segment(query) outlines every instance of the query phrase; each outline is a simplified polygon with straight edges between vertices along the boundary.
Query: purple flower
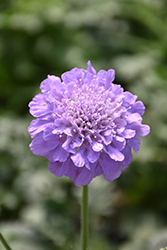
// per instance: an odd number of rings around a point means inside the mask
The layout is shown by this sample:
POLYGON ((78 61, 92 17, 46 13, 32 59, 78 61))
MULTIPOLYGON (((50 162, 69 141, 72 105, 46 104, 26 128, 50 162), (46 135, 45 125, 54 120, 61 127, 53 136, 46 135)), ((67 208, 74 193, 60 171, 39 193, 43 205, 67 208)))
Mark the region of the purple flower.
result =
POLYGON ((75 68, 68 72, 62 74, 62 80, 58 77, 52 75, 42 82, 40 88, 43 94, 37 94, 29 104, 31 114, 38 119, 32 121, 28 131, 33 139, 29 147, 35 155, 41 155, 45 157, 50 161, 49 166, 50 172, 59 177, 64 175, 70 177, 76 186, 84 185, 88 185, 94 177, 104 174, 104 178, 109 182, 119 177, 121 173, 121 169, 126 169, 132 161, 132 147, 135 152, 139 152, 140 142, 139 137, 144 137, 149 133, 150 129, 148 125, 141 125, 142 120, 141 116, 144 114, 145 108, 141 101, 136 101, 137 96, 123 90, 120 85, 113 84, 115 73, 113 69, 107 71, 100 70, 97 75, 89 60, 87 70, 75 68))

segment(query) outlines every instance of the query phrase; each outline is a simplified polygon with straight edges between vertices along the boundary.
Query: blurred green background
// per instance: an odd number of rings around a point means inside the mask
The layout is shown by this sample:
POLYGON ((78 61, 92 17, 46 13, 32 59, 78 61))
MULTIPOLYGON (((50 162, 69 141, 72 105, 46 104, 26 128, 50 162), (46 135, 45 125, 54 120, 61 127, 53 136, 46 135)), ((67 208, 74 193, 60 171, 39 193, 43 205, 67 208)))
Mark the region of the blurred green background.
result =
MULTIPOLYGON (((112 68, 116 70, 116 76, 115 83, 121 84, 125 89, 137 95, 145 103, 146 111, 142 122, 151 126, 151 134, 141 140, 141 149, 139 153, 134 155, 133 161, 129 168, 123 172, 120 178, 110 183, 104 180, 102 176, 94 179, 90 185, 89 194, 90 229, 90 250, 146 250, 156 250, 167 245, 167 121, 167 0, 39 0, 0 0, 0 6, 0 230, 14 250, 78 250, 80 238, 80 210, 81 188, 73 185, 68 177, 56 178, 48 171, 47 160, 39 156, 33 156, 28 146, 31 140, 27 131, 30 122, 33 118, 28 114, 28 104, 39 91, 40 82, 46 78, 49 73, 59 76, 64 72, 74 67, 87 68, 86 62, 90 59, 96 70, 112 68)), ((0 244, 0 249, 4 248, 0 244)))

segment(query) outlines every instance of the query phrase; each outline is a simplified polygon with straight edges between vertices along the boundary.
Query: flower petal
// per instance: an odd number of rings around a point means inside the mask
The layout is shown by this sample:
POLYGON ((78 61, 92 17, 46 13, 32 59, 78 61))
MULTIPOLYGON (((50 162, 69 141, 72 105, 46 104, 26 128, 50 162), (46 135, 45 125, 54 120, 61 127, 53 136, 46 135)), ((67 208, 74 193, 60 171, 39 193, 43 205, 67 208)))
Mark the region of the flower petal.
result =
POLYGON ((109 155, 111 159, 113 159, 115 161, 123 161, 124 159, 124 155, 119 150, 115 148, 110 145, 108 145, 105 150, 109 155))
POLYGON ((115 78, 115 70, 111 69, 110 68, 107 72, 106 77, 106 81, 105 86, 104 86, 107 91, 108 87, 109 89, 111 85, 115 78))
POLYGON ((43 138, 43 134, 42 132, 38 134, 37 134, 34 138, 32 142, 31 142, 29 146, 30 146, 31 151, 36 155, 43 155, 47 152, 55 148, 57 143, 54 142, 56 141, 45 141, 43 138))
POLYGON ((47 79, 46 79, 43 81, 42 82, 40 86, 40 88, 43 93, 48 92, 54 88, 57 88, 55 89, 59 90, 63 87, 62 86, 60 78, 53 75, 48 75, 47 79))
POLYGON ((149 134, 150 132, 150 127, 147 125, 140 125, 140 126, 136 128, 136 135, 140 137, 143 137, 149 134))
POLYGON ((60 145, 56 147, 54 151, 53 157, 53 161, 57 161, 64 162, 66 161, 69 155, 69 152, 68 152, 62 148, 62 145, 58 144, 60 145))
POLYGON ((129 146, 133 148, 136 153, 139 151, 140 145, 140 139, 136 136, 133 138, 129 139, 128 144, 129 146))
POLYGON ((93 143, 92 149, 96 152, 98 152, 102 150, 103 148, 103 144, 99 143, 95 141, 93 143))
POLYGON ((71 156, 71 158, 75 166, 79 167, 83 167, 85 163, 85 155, 84 154, 85 150, 80 148, 78 152, 74 155, 71 156))
POLYGON ((68 177, 73 178, 75 176, 76 172, 76 166, 75 168, 74 164, 70 158, 69 158, 64 162, 63 163, 60 170, 60 174, 67 176, 70 176, 68 177))
POLYGON ((64 148, 67 152, 72 153, 74 154, 76 151, 76 149, 71 148, 71 145, 70 145, 73 139, 72 137, 68 137, 66 141, 62 144, 62 148, 64 148))
POLYGON ((74 178, 72 178, 72 180, 76 186, 81 186, 88 185, 91 181, 93 178, 93 172, 89 170, 86 168, 82 168, 78 169, 76 174, 74 178))
POLYGON ((131 148, 128 144, 122 151, 123 155, 124 153, 125 158, 123 162, 122 163, 122 169, 124 169, 124 170, 128 167, 132 160, 132 157, 131 148))
POLYGON ((135 103, 131 105, 131 107, 128 111, 132 113, 140 113, 138 114, 143 115, 145 110, 145 106, 144 105, 141 101, 139 101, 135 102, 135 103))
POLYGON ((104 176, 105 180, 110 181, 112 181, 118 178, 121 174, 122 173, 120 168, 117 169, 113 172, 107 175, 104 174, 104 176))
POLYGON ((87 158, 89 161, 89 162, 93 163, 97 161, 100 155, 100 153, 99 152, 95 152, 95 151, 91 149, 91 146, 87 152, 87 158))
POLYGON ((130 123, 138 121, 141 122, 142 120, 141 116, 139 115, 141 114, 135 113, 131 114, 130 112, 126 118, 126 120, 129 124, 130 123))
POLYGON ((45 102, 45 101, 42 94, 37 94, 32 100, 29 104, 31 116, 32 114, 35 117, 40 117, 45 115, 49 113, 51 113, 52 109, 50 104, 45 102))
POLYGON ((28 129, 28 131, 31 136, 32 139, 36 134, 37 134, 43 131, 44 131, 44 129, 52 124, 52 121, 50 124, 48 120, 44 120, 36 119, 37 120, 32 120, 32 121, 28 129))
POLYGON ((94 176, 92 177, 95 177, 103 174, 103 170, 99 162, 93 164, 96 164, 94 171, 94 176))
POLYGON ((54 127, 53 123, 52 123, 48 124, 48 125, 44 130, 43 135, 43 139, 47 141, 50 140, 55 141, 55 145, 56 143, 56 142, 59 138, 59 136, 55 134, 53 134, 54 127))
POLYGON ((113 135, 111 134, 111 130, 107 130, 102 133, 101 134, 101 138, 103 141, 105 145, 109 145, 112 141, 113 139, 113 135))
POLYGON ((125 146, 126 145, 126 141, 125 138, 119 136, 115 136, 113 139, 112 145, 116 148, 121 151, 125 146))
POLYGON ((132 94, 133 93, 131 93, 127 91, 128 92, 124 92, 124 99, 123 104, 126 108, 130 106, 129 105, 134 103, 137 98, 137 96, 132 94))
POLYGON ((62 163, 57 161, 58 162, 50 162, 48 166, 50 172, 56 176, 59 177, 63 176, 63 175, 60 170, 61 170, 62 163))
POLYGON ((108 175, 109 174, 112 172, 114 172, 120 165, 121 164, 117 161, 112 160, 106 153, 102 153, 99 159, 99 162, 104 172, 104 174, 108 175))
POLYGON ((121 133, 121 137, 122 136, 127 139, 134 137, 136 133, 135 130, 131 129, 126 129, 121 133))
POLYGON ((90 61, 88 61, 87 65, 88 63, 88 66, 87 71, 95 75, 96 73, 96 71, 92 66, 90 61))

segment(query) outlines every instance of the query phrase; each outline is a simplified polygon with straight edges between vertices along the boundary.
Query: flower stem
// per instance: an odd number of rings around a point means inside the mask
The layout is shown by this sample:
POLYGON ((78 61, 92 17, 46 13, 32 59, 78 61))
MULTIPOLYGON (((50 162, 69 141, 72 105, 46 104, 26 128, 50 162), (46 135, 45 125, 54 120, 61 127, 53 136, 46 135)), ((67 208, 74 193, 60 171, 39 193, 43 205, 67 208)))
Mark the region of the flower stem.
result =
POLYGON ((88 185, 84 185, 86 186, 83 186, 82 192, 82 196, 81 213, 81 238, 82 250, 88 250, 88 185))
POLYGON ((2 234, 0 232, 0 240, 2 243, 2 244, 6 250, 12 250, 8 244, 7 243, 2 234))

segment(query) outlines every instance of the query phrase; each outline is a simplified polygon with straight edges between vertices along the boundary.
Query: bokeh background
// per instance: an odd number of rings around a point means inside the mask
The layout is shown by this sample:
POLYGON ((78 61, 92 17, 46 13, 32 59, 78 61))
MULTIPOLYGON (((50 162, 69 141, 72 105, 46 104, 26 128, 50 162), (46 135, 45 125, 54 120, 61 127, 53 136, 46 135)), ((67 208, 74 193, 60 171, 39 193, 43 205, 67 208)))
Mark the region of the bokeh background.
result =
MULTIPOLYGON (((133 161, 128 169, 124 171, 120 178, 110 183, 104 180, 102 176, 94 179, 90 185, 89 194, 90 236, 90 250, 146 250, 159 250, 159 248, 167 246, 167 0, 161 0, 27 0, 0 0, 0 6, 0 229, 13 249, 22 250, 79 250, 80 232, 80 210, 81 188, 74 186, 68 177, 56 178, 47 169, 47 160, 39 156, 34 156, 29 149, 30 138, 27 129, 32 118, 28 112, 28 104, 39 91, 40 82, 46 78, 49 73, 59 76, 64 72, 74 67, 87 68, 87 60, 91 61, 96 70, 112 68, 116 70, 116 76, 115 83, 120 84, 127 90, 137 95, 145 103, 146 111, 142 122, 151 126, 151 134, 141 140, 141 149, 139 153, 134 155, 133 161)), ((0 249, 4 248, 0 244, 0 249)))

